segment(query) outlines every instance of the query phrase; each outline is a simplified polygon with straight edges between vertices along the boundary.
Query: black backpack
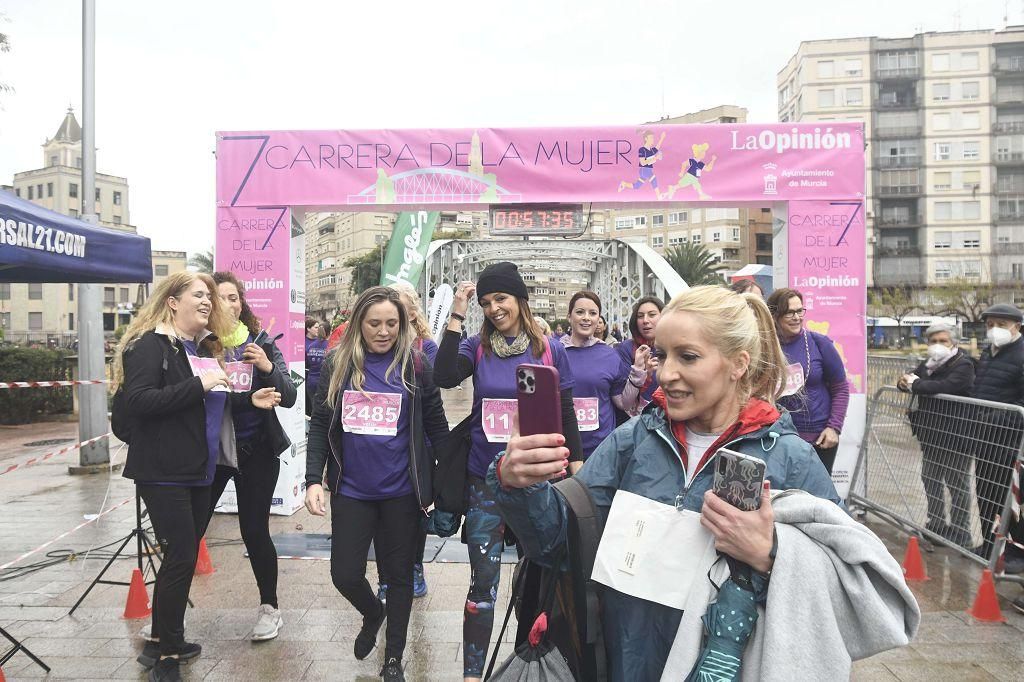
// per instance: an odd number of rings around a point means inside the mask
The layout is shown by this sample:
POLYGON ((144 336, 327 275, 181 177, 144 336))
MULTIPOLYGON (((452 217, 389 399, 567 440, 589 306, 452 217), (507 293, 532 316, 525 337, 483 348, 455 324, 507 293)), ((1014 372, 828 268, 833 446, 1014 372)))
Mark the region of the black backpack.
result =
POLYGON ((555 584, 554 602, 548 617, 546 640, 561 652, 577 680, 589 682, 606 682, 608 678, 607 656, 602 629, 600 597, 602 586, 590 579, 603 529, 604 520, 585 484, 575 477, 569 477, 552 486, 564 499, 570 512, 568 516, 567 545, 568 571, 561 572, 559 566, 549 569, 524 558, 516 565, 509 608, 485 678, 489 676, 497 658, 497 650, 513 610, 517 613, 518 626, 515 642, 517 648, 527 641, 531 627, 544 606, 544 586, 551 582, 551 571, 559 571, 555 584))
MULTIPOLYGON (((111 408, 111 430, 114 436, 130 447, 135 418, 129 413, 126 403, 126 396, 123 381, 113 396, 111 408)), ((162 366, 163 373, 168 370, 167 349, 165 349, 162 366)), ((164 374, 161 374, 160 387, 166 384, 164 374)))

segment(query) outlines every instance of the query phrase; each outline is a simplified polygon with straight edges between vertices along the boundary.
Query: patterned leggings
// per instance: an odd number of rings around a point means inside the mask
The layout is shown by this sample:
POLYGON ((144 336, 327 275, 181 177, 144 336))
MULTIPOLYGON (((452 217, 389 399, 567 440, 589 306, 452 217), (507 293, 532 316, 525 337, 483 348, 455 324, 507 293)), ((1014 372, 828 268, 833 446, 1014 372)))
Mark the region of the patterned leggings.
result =
POLYGON ((471 582, 465 606, 463 631, 464 677, 482 677, 494 620, 494 611, 500 575, 501 561, 505 525, 498 512, 493 493, 482 479, 470 476, 468 480, 469 494, 469 505, 465 520, 465 530, 471 568, 471 582))

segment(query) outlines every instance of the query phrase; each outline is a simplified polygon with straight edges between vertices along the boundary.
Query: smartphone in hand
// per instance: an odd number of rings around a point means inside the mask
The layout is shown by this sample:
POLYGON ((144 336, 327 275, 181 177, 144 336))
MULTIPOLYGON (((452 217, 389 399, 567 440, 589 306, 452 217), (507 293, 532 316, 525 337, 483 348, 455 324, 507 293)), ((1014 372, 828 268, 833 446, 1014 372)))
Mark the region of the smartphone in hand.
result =
POLYGON ((531 435, 555 433, 562 433, 562 423, 559 375, 558 370, 554 367, 543 365, 524 364, 517 367, 516 372, 519 431, 521 435, 531 435))
POLYGON ((723 447, 715 454, 713 492, 734 506, 745 511, 755 510, 760 508, 766 466, 764 461, 723 447))

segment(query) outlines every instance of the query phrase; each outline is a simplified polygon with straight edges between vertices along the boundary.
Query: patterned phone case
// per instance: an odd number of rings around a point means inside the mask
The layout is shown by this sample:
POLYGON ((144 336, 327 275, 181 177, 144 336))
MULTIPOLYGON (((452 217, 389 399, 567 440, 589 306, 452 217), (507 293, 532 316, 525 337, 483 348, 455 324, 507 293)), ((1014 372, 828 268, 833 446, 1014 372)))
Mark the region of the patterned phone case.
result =
POLYGON ((762 489, 765 473, 765 463, 759 459, 726 449, 720 449, 716 455, 713 491, 734 506, 746 512, 760 508, 762 489))

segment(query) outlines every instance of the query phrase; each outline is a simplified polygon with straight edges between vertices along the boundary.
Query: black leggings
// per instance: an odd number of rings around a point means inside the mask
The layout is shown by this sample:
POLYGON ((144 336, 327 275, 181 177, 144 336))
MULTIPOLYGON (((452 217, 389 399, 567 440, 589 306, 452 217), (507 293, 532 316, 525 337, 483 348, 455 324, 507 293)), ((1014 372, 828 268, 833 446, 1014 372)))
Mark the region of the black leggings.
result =
POLYGON ((250 446, 243 444, 238 446, 239 469, 218 465, 212 489, 208 517, 211 518, 228 481, 234 479, 237 500, 239 528, 260 593, 260 603, 278 608, 277 589, 278 571, 276 550, 270 536, 269 516, 273 493, 278 479, 281 463, 279 458, 257 448, 255 452, 250 446))
MULTIPOLYGON (((427 535, 427 529, 426 518, 421 515, 416 548, 416 553, 414 559, 414 564, 422 565, 424 562, 425 550, 425 546, 427 535)), ((388 581, 384 573, 382 564, 379 560, 377 563, 378 577, 378 585, 387 585, 388 581)), ((375 554, 376 556, 376 541, 374 541, 375 554)))
POLYGON ((152 634, 159 638, 161 655, 172 655, 180 652, 184 645, 184 616, 198 553, 198 546, 207 522, 211 488, 207 486, 193 486, 138 484, 137 489, 146 505, 156 538, 162 547, 163 555, 154 586, 152 606, 152 634))
POLYGON ((825 448, 812 444, 821 461, 831 476, 838 449, 838 445, 829 448, 825 448))
POLYGON ((386 607, 387 617, 385 659, 402 658, 406 644, 408 624, 412 605, 412 574, 420 523, 421 511, 414 495, 375 501, 360 500, 338 494, 331 494, 332 539, 331 546, 331 574, 334 585, 364 618, 375 616, 381 607, 365 576, 367 555, 371 541, 376 541, 377 562, 383 565, 383 572, 389 579, 386 607))

